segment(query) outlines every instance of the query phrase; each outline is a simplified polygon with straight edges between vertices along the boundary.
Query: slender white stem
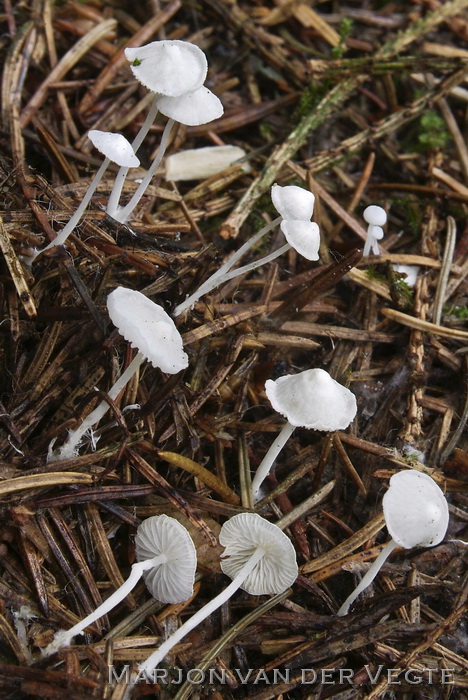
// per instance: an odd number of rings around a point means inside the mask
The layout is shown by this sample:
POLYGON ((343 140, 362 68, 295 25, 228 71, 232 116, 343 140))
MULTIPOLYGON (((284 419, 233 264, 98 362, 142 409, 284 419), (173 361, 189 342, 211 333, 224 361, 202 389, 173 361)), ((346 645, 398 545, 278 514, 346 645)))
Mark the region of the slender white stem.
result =
POLYGON ((36 255, 59 245, 62 245, 73 231, 79 222, 84 212, 100 182, 111 160, 106 157, 89 186, 80 204, 75 212, 66 225, 53 241, 52 241, 36 255))
MULTIPOLYGON (((276 219, 265 226, 251 238, 242 245, 233 255, 190 296, 183 302, 176 307, 173 313, 174 318, 179 315, 189 308, 204 295, 208 293, 221 284, 227 281, 226 275, 251 247, 255 245, 264 235, 277 226, 281 221, 283 217, 277 217, 276 219)), ((227 279, 230 279, 243 272, 232 271, 236 273, 227 279)), ((281 253, 276 250, 274 256, 276 257, 281 253)), ((263 258, 260 264, 266 262, 263 258)), ((248 271, 242 268, 239 268, 244 271, 248 271)))
MULTIPOLYGON (((76 450, 82 438, 87 431, 104 416, 109 409, 109 404, 103 400, 98 405, 83 421, 80 426, 69 434, 67 439, 63 446, 54 453, 51 461, 62 459, 70 459, 76 454, 76 450)), ((108 392, 110 399, 114 400, 132 377, 145 359, 144 354, 138 353, 121 376, 108 392)))
POLYGON ((109 612, 131 592, 143 575, 144 571, 154 568, 167 561, 167 556, 163 553, 151 559, 136 563, 132 566, 130 574, 126 581, 95 610, 78 623, 68 630, 64 630, 56 633, 52 642, 47 646, 43 652, 43 656, 48 656, 62 648, 70 645, 74 637, 82 633, 89 626, 97 620, 109 612))
MULTIPOLYGON (((106 210, 110 216, 114 216, 118 210, 122 189, 126 179, 129 169, 128 167, 121 167, 116 176, 113 188, 111 192, 106 210)), ((135 153, 137 152, 155 120, 158 113, 158 103, 159 95, 155 95, 147 116, 137 135, 132 142, 132 146, 135 153)))
POLYGON ((340 608, 337 614, 339 616, 343 616, 347 614, 351 605, 362 591, 370 585, 393 550, 397 547, 397 543, 392 538, 382 550, 356 588, 348 597, 340 608))
POLYGON ((254 503, 259 500, 259 493, 261 485, 269 472, 278 455, 292 434, 295 428, 291 423, 287 422, 282 429, 274 441, 260 464, 252 481, 252 490, 254 503))
POLYGON ((264 550, 258 547, 236 576, 228 587, 191 617, 152 654, 148 658, 144 663, 139 666, 140 672, 150 675, 153 671, 175 645, 180 641, 193 629, 229 599, 242 584, 264 555, 264 550))
POLYGON ((139 186, 128 204, 123 208, 116 212, 114 218, 124 224, 128 219, 144 194, 152 179, 163 157, 167 147, 171 131, 174 124, 175 123, 173 119, 169 119, 164 129, 158 151, 153 162, 139 186))
POLYGON ((369 255, 371 251, 371 249, 375 242, 375 238, 374 237, 370 231, 371 227, 369 226, 367 231, 367 235, 363 251, 363 257, 365 257, 369 255))

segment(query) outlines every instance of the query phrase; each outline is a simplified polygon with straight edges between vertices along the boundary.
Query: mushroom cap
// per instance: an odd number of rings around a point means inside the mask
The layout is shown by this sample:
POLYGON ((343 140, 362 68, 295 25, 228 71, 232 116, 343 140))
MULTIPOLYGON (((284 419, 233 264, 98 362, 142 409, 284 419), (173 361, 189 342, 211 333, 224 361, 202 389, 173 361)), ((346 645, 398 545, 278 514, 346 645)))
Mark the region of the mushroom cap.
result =
POLYGON ((195 90, 204 83, 208 68, 206 56, 198 47, 191 43, 178 40, 163 40, 150 43, 141 47, 125 48, 125 56, 130 63, 130 67, 136 79, 150 90, 161 95, 176 96, 195 90))
POLYGON ((335 380, 324 369, 310 369, 295 375, 285 375, 276 380, 267 380, 265 386, 266 394, 274 409, 285 417, 292 426, 325 431, 334 431, 346 428, 355 417, 357 410, 356 398, 353 393, 335 380))
POLYGON ((145 519, 138 528, 135 539, 136 557, 139 562, 164 554, 168 559, 155 567, 144 572, 143 576, 146 584, 152 596, 163 603, 174 604, 187 600, 193 593, 193 587, 197 561, 196 549, 186 528, 173 518, 165 515, 157 515, 145 519))
POLYGON ((196 90, 177 97, 160 97, 158 100, 158 109, 163 115, 187 126, 195 126, 208 123, 222 116, 224 109, 222 104, 218 97, 211 92, 207 87, 203 86, 196 90))
POLYGON ((389 488, 383 498, 383 509, 387 528, 392 538, 398 545, 407 549, 417 546, 431 547, 440 543, 444 537, 449 523, 449 513, 447 501, 442 491, 433 479, 428 475, 413 469, 397 472, 391 477, 389 488))
POLYGON ((382 226, 386 223, 387 219, 387 215, 385 211, 382 207, 375 205, 370 205, 365 209, 363 213, 363 217, 366 222, 371 225, 382 226))
POLYGON ((135 348, 154 366, 169 374, 175 374, 188 366, 188 357, 184 350, 181 336, 170 316, 161 307, 139 292, 122 287, 118 287, 108 295, 107 305, 110 318, 123 337, 135 348))
POLYGON ((118 133, 99 131, 101 130, 89 130, 88 136, 95 148, 113 162, 122 167, 136 167, 141 164, 128 140, 122 135, 118 133))
POLYGON ((373 225, 369 225, 368 231, 368 235, 372 236, 375 240, 381 240, 384 236, 384 231, 381 226, 373 225))
POLYGON ((241 588, 251 595, 280 594, 293 584, 298 574, 295 550, 289 538, 284 534, 280 528, 254 513, 241 513, 232 517, 222 526, 219 537, 220 544, 225 548, 221 564, 222 571, 233 580, 258 547, 262 548, 265 554, 242 584, 241 588))
POLYGON ((315 197, 311 192, 303 188, 296 186, 280 186, 276 184, 271 187, 271 198, 274 206, 282 217, 287 220, 293 220, 310 221, 314 209, 315 197))
POLYGON ((318 225, 314 222, 299 220, 283 220, 279 226, 284 234, 287 241, 295 250, 308 260, 314 261, 319 259, 320 235, 320 230, 318 225))
POLYGON ((420 268, 419 266, 409 266, 401 264, 393 264, 392 266, 395 271, 400 274, 405 276, 404 282, 409 286, 413 288, 416 283, 420 268))

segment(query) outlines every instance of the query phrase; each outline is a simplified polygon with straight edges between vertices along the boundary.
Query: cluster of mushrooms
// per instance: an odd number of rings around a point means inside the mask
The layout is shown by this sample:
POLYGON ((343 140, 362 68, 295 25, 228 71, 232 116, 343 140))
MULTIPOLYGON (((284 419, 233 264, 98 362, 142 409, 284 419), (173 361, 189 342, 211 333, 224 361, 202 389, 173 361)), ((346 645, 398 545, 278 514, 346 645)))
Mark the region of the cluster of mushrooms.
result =
MULTIPOLYGON (((132 144, 119 134, 91 131, 88 138, 106 156, 81 205, 54 241, 43 250, 62 244, 77 225, 110 161, 120 166, 108 204, 108 213, 119 221, 127 221, 162 159, 170 131, 175 121, 191 125, 205 123, 222 115, 221 102, 203 85, 207 71, 206 57, 195 45, 177 40, 154 42, 146 46, 125 50, 135 77, 156 94, 147 119, 132 144), (122 187, 129 169, 139 164, 136 153, 159 111, 168 118, 159 150, 151 167, 128 204, 120 206, 122 187)), ((151 673, 177 643, 240 588, 252 595, 280 594, 292 586, 298 574, 295 551, 289 539, 278 526, 254 513, 247 512, 231 517, 221 528, 219 542, 224 548, 221 569, 232 581, 222 592, 190 618, 140 666, 140 671, 151 673)), ((137 562, 132 566, 129 578, 92 613, 70 629, 58 632, 43 653, 47 656, 68 645, 91 624, 111 610, 126 597, 142 576, 152 595, 161 602, 175 604, 186 600, 192 595, 197 562, 196 551, 189 532, 176 520, 164 514, 146 519, 139 525, 135 540, 137 562)), ((266 382, 265 392, 273 408, 286 419, 285 425, 260 464, 252 481, 252 503, 257 502, 262 494, 263 484, 279 453, 296 427, 329 432, 346 429, 356 416, 357 406, 354 394, 336 381, 323 369, 314 368, 266 382)), ((174 310, 174 318, 189 309, 200 297, 226 281, 268 262, 292 247, 309 260, 318 260, 320 243, 319 226, 313 222, 314 195, 299 187, 274 185, 271 192, 272 202, 280 215, 244 244, 220 269, 174 310), (287 241, 276 253, 242 267, 235 267, 241 258, 263 236, 278 225, 287 241)), ((443 541, 448 525, 448 504, 440 488, 428 474, 410 469, 395 474, 383 499, 383 509, 390 540, 355 590, 336 613, 344 616, 360 592, 369 585, 395 547, 433 546, 443 541)), ((109 316, 121 334, 138 352, 107 395, 114 401, 142 363, 147 361, 167 374, 177 374, 190 364, 180 334, 172 318, 160 306, 138 291, 119 287, 109 294, 107 301, 109 316)), ((77 454, 84 436, 105 414, 109 407, 108 401, 102 401, 58 449, 49 448, 49 461, 70 459, 77 454)), ((371 206, 363 213, 369 227, 365 253, 378 253, 378 240, 382 239, 386 215, 381 207, 371 206)), ((43 252, 37 250, 34 259, 43 252)))

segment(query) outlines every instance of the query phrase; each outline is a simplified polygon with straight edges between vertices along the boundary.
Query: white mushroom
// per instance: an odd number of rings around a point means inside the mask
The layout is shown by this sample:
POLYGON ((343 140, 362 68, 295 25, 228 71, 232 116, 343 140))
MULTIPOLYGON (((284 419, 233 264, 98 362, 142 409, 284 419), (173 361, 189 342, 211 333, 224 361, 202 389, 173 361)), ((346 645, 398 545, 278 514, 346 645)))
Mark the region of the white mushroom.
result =
POLYGON ((53 241, 41 250, 37 252, 29 262, 32 262, 40 253, 63 244, 78 224, 111 161, 127 170, 132 167, 136 167, 141 163, 136 156, 132 147, 125 137, 120 134, 95 130, 88 131, 88 136, 93 144, 105 157, 103 162, 90 184, 80 204, 75 212, 66 225, 53 241))
POLYGON ((278 594, 284 592, 296 580, 298 573, 295 551, 288 537, 275 525, 252 513, 240 513, 225 523, 221 529, 219 541, 225 548, 221 565, 223 572, 233 579, 229 586, 190 618, 170 637, 139 667, 140 671, 149 675, 176 644, 193 629, 223 604, 240 588, 252 595, 278 594))
POLYGON ((118 204, 127 172, 124 168, 119 171, 108 204, 108 213, 121 223, 127 221, 146 190, 164 155, 172 128, 176 121, 188 125, 197 125, 206 123, 222 115, 223 109, 220 100, 203 85, 207 72, 207 61, 202 51, 193 44, 177 40, 165 40, 151 43, 142 47, 125 49, 125 54, 130 63, 133 74, 143 85, 155 93, 155 97, 150 112, 134 142, 135 150, 140 146, 159 110, 169 118, 163 133, 160 146, 151 166, 142 182, 128 204, 120 209, 118 204))
POLYGON ((133 564, 130 574, 126 581, 113 593, 92 613, 68 630, 62 630, 56 633, 53 640, 43 652, 43 656, 48 656, 71 643, 74 637, 83 633, 85 629, 97 620, 108 613, 130 593, 143 575, 150 593, 159 601, 170 604, 182 603, 192 595, 197 560, 195 547, 186 528, 173 518, 161 514, 144 520, 138 528, 135 540, 137 563, 133 564))
POLYGON ((309 260, 317 260, 320 242, 319 229, 318 225, 309 221, 314 205, 314 195, 305 189, 294 186, 281 187, 275 184, 271 190, 272 202, 279 212, 281 216, 263 228, 243 245, 228 261, 207 280, 190 296, 175 308, 173 316, 178 316, 193 305, 198 299, 220 285, 240 275, 251 271, 273 260, 288 251, 291 247, 309 260), (286 238, 287 243, 269 255, 236 269, 232 269, 235 264, 259 239, 279 224, 286 238), (284 214, 288 215, 291 219, 284 219, 284 214))
POLYGON ((128 204, 115 214, 115 218, 122 222, 127 221, 144 194, 152 179, 164 155, 171 130, 175 122, 191 126, 204 124, 220 117, 223 113, 223 107, 221 101, 207 88, 203 86, 194 91, 177 97, 170 97, 162 96, 158 98, 158 107, 160 112, 169 118, 162 135, 160 147, 154 160, 128 204))
POLYGON ((348 597, 338 612, 339 616, 347 615, 351 605, 362 591, 373 581, 382 566, 394 549, 398 546, 408 549, 418 546, 431 547, 440 543, 445 536, 449 520, 448 504, 442 491, 430 476, 416 470, 405 470, 397 473, 391 477, 389 488, 383 498, 383 509, 386 525, 392 539, 388 542, 354 591, 348 597))
POLYGON ((265 387, 266 394, 274 409, 288 420, 266 454, 258 468, 252 482, 252 489, 254 501, 258 500, 261 485, 268 474, 275 460, 296 427, 301 427, 324 431, 333 431, 345 429, 355 417, 357 410, 356 400, 354 394, 331 377, 325 370, 318 368, 304 371, 295 375, 286 375, 276 380, 267 380, 265 387))
MULTIPOLYGON (((171 317, 158 305, 139 292, 118 286, 107 298, 109 316, 121 334, 138 352, 122 375, 108 392, 108 396, 114 401, 145 359, 168 374, 175 374, 188 367, 188 357, 183 349, 182 339, 171 317)), ((60 459, 69 459, 76 455, 79 444, 85 433, 109 411, 109 404, 103 400, 84 420, 78 428, 71 432, 63 446, 53 454, 50 449, 48 462, 60 459)))
POLYGON ((382 239, 384 235, 382 227, 387 222, 387 215, 385 211, 382 207, 375 205, 370 205, 364 210, 363 215, 364 220, 368 223, 367 237, 363 251, 363 256, 369 255, 372 249, 373 254, 378 255, 379 251, 378 240, 382 239))

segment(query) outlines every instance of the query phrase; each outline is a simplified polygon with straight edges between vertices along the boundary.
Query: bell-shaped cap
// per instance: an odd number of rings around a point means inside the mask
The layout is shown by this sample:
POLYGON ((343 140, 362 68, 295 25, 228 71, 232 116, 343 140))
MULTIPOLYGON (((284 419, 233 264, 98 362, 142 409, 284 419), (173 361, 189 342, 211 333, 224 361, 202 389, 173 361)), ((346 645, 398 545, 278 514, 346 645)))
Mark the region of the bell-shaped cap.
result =
POLYGON ((433 479, 428 475, 413 469, 397 472, 391 477, 389 488, 383 498, 383 509, 387 528, 392 538, 398 545, 407 549, 418 546, 429 547, 439 544, 445 536, 449 520, 449 511, 447 501, 442 491, 433 479))
POLYGON ((173 518, 163 515, 157 515, 145 519, 138 528, 135 539, 136 557, 139 562, 151 559, 162 554, 166 560, 155 567, 144 572, 143 575, 148 589, 154 598, 166 604, 176 604, 187 600, 193 593, 193 587, 197 562, 196 549, 186 528, 173 518))
POLYGON ((186 93, 178 97, 162 97, 158 99, 158 109, 163 115, 187 126, 196 126, 210 122, 222 116, 224 109, 222 104, 218 97, 211 92, 207 87, 203 86, 192 92, 186 93))
POLYGON ((265 386, 266 394, 274 409, 285 417, 292 426, 325 431, 333 431, 345 429, 355 417, 357 410, 356 400, 354 394, 335 380, 324 369, 310 369, 295 375, 286 375, 276 380, 267 380, 265 386))
POLYGON ((271 193, 272 203, 282 217, 287 220, 293 220, 310 221, 314 209, 315 197, 311 192, 303 188, 296 186, 281 186, 274 184, 271 189, 271 193))
POLYGON ((291 586, 297 578, 298 572, 295 550, 289 538, 284 534, 280 528, 254 513, 241 513, 232 517, 222 526, 219 537, 220 543, 225 549, 221 563, 221 570, 233 580, 252 555, 259 548, 263 549, 264 555, 240 587, 251 595, 276 594, 281 593, 291 586))
POLYGON ((188 357, 184 350, 181 336, 172 319, 161 307, 139 292, 122 287, 118 287, 108 295, 107 305, 110 318, 121 334, 133 347, 138 349, 154 367, 159 367, 164 373, 175 374, 188 366, 188 357))
POLYGON ((96 130, 91 130, 87 133, 89 138, 97 150, 99 150, 102 154, 113 162, 122 167, 136 167, 141 164, 128 140, 121 134, 96 130))
POLYGON ((125 54, 135 78, 147 88, 156 93, 169 96, 178 96, 197 89, 204 83, 207 73, 207 60, 201 49, 191 43, 178 40, 165 40, 153 42, 141 47, 125 48, 125 54))
POLYGON ((386 223, 387 219, 387 215, 385 211, 382 207, 375 205, 370 205, 364 210, 363 215, 364 220, 370 225, 382 226, 386 223))
POLYGON ((319 259, 320 235, 320 230, 318 225, 314 222, 298 220, 282 220, 280 227, 288 243, 301 255, 307 259, 314 261, 319 259))

